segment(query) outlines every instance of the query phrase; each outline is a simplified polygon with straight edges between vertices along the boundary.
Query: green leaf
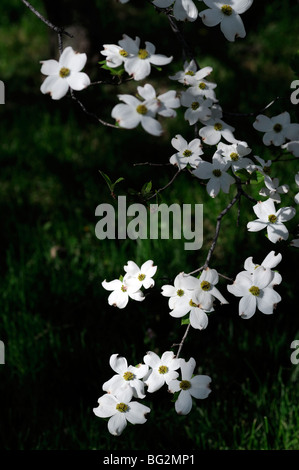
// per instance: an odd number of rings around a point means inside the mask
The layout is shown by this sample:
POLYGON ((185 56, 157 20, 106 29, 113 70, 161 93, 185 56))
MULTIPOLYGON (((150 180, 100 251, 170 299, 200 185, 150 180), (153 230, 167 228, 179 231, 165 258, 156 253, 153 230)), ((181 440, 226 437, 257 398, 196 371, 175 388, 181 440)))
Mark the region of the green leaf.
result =
POLYGON ((187 318, 183 318, 181 321, 181 325, 186 325, 190 324, 190 320, 189 317, 187 318))
POLYGON ((99 171, 100 173, 106 182, 110 190, 111 192, 112 190, 112 183, 108 175, 107 175, 103 172, 100 170, 99 171))
POLYGON ((122 283, 123 281, 123 276, 121 275, 120 274, 119 279, 122 283))
POLYGON ((141 190, 141 194, 144 195, 144 196, 149 194, 152 188, 152 183, 150 180, 149 182, 144 184, 141 190))
POLYGON ((174 392, 173 397, 171 401, 171 402, 175 403, 173 402, 176 402, 180 393, 181 392, 174 392))
POLYGON ((235 174, 240 180, 244 182, 249 180, 250 176, 250 175, 245 169, 241 169, 237 171, 236 170, 235 174))

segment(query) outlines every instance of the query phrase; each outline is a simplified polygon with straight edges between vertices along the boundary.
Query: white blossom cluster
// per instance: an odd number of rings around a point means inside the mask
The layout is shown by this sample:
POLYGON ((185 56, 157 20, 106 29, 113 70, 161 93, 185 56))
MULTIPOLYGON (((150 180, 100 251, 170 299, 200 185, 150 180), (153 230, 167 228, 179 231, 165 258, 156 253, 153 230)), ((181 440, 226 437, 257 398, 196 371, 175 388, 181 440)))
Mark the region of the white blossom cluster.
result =
POLYGON ((188 362, 180 358, 176 358, 172 351, 165 351, 160 358, 155 352, 149 351, 143 358, 144 363, 129 367, 126 358, 113 354, 110 358, 110 366, 116 374, 109 380, 103 384, 102 388, 106 393, 98 399, 98 407, 93 409, 95 416, 102 418, 110 418, 108 422, 108 429, 111 434, 118 436, 123 432, 128 422, 132 424, 142 424, 146 422, 146 415, 150 412, 150 408, 133 399, 145 399, 145 386, 148 393, 156 392, 166 384, 170 393, 178 392, 175 403, 175 409, 178 414, 185 415, 191 411, 192 405, 192 398, 203 399, 209 396, 211 379, 205 375, 193 375, 196 365, 195 361, 192 357, 188 362))

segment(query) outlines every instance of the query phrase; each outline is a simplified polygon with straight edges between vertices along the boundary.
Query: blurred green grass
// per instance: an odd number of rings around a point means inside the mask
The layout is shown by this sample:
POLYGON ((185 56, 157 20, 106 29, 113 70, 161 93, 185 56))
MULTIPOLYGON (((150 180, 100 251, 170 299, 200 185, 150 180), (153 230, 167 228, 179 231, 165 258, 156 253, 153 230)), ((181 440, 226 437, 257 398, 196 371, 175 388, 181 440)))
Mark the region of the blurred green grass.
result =
MULTIPOLYGON (((140 362, 147 350, 165 351, 183 337, 184 327, 168 315, 167 301, 160 294, 160 287, 182 270, 189 272, 202 265, 214 233, 217 216, 235 194, 235 188, 212 201, 195 178, 183 173, 163 195, 163 202, 203 203, 204 207, 204 245, 198 252, 184 251, 183 241, 143 240, 98 241, 94 234, 96 205, 105 202, 114 203, 98 170, 105 171, 113 180, 122 175, 125 179, 116 189, 125 195, 130 187, 138 191, 147 180, 157 189, 167 183, 176 171, 170 167, 132 166, 137 162, 167 162, 173 151, 168 140, 177 133, 193 139, 191 130, 181 117, 168 123, 163 139, 153 138, 141 130, 119 131, 102 127, 90 119, 67 97, 57 103, 40 94, 40 60, 50 58, 49 32, 20 2, 3 0, 0 27, 1 54, 0 76, 6 83, 7 104, 0 108, 1 164, 0 197, 2 224, 0 239, 1 306, 0 337, 6 344, 6 365, 0 368, 0 384, 2 425, 0 431, 1 449, 94 449, 129 450, 244 449, 299 449, 298 368, 290 363, 290 344, 299 335, 296 287, 298 283, 297 252, 283 243, 279 248, 284 257, 279 269, 283 274, 283 284, 277 289, 284 298, 272 317, 258 313, 248 322, 238 319, 237 301, 226 293, 226 281, 220 280, 220 290, 231 302, 211 315, 207 331, 191 331, 183 350, 183 357, 195 356, 200 372, 212 376, 212 393, 206 401, 194 403, 193 411, 186 417, 177 416, 166 389, 144 399, 152 409, 147 424, 128 428, 120 438, 114 438, 107 431, 105 421, 97 419, 91 412, 102 392, 101 386, 112 374, 109 364, 110 355, 117 352, 127 357, 129 363, 140 362), (158 266, 156 286, 142 304, 132 301, 123 312, 109 307, 101 281, 117 278, 130 258, 140 263, 152 258, 158 266)), ((252 7, 244 17, 248 34, 246 40, 227 45, 217 28, 206 28, 189 24, 182 26, 201 64, 214 66, 213 79, 218 83, 217 94, 225 111, 251 112, 270 102, 277 94, 288 95, 290 83, 294 78, 288 62, 299 46, 295 28, 299 7, 292 2, 273 1, 269 6, 252 7)), ((102 43, 117 42, 123 33, 153 41, 163 53, 174 56, 175 62, 166 69, 169 75, 182 67, 180 46, 174 41, 165 18, 154 13, 149 4, 142 8, 133 1, 126 5, 112 4, 111 15, 104 15, 112 2, 96 1, 102 21, 98 33, 98 52, 102 43)), ((247 256, 253 256, 256 263, 274 248, 262 234, 248 234, 244 226, 254 218, 251 202, 242 199, 240 223, 237 227, 237 206, 225 217, 211 267, 232 278, 240 271, 247 256)), ((107 86, 89 89, 79 95, 89 108, 108 121, 118 93, 133 92, 135 86, 131 83, 117 88, 107 86)), ((261 145, 261 135, 252 129, 253 118, 226 118, 238 128, 237 138, 246 140, 257 155, 267 159, 272 154, 261 145)), ((287 165, 277 164, 273 170, 283 183, 290 180, 289 175, 297 171, 296 161, 287 165)), ((106 73, 89 63, 94 79, 102 79, 106 73)), ((296 188, 294 182, 290 194, 284 197, 284 205, 291 204, 296 188)), ((152 82, 158 86, 161 74, 154 70, 152 82)), ((287 103, 293 118, 298 118, 298 110, 287 103)), ((278 102, 271 108, 269 116, 280 110, 278 102)), ((288 225, 295 234, 296 225, 291 221, 288 225)), ((44 12, 41 0, 34 4, 44 12)), ((252 189, 256 198, 260 186, 252 189)), ((161 87, 170 86, 164 78, 161 87)))

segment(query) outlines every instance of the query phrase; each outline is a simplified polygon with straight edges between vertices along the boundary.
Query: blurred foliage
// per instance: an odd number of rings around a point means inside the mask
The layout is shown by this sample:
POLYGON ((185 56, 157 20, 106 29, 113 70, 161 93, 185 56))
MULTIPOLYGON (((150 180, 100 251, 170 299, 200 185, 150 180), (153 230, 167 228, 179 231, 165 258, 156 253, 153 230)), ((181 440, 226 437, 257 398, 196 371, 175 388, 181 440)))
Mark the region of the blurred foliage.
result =
MULTIPOLYGON (((0 337, 6 344, 6 365, 0 367, 1 449, 109 449, 110 450, 299 449, 298 367, 290 364, 290 344, 299 335, 296 287, 298 283, 298 263, 294 261, 296 250, 283 243, 276 248, 260 233, 248 233, 245 224, 255 217, 249 200, 242 200, 239 227, 237 206, 225 218, 211 265, 231 279, 242 269, 244 260, 250 256, 260 263, 271 249, 282 251, 283 260, 278 269, 283 273, 283 284, 277 289, 284 298, 272 317, 258 313, 250 321, 240 321, 237 301, 226 293, 226 280, 220 279, 220 289, 231 304, 215 309, 206 331, 191 331, 184 346, 183 358, 195 357, 200 373, 211 375, 213 392, 204 402, 197 401, 188 417, 177 416, 166 389, 144 400, 152 409, 146 425, 128 427, 119 439, 108 434, 105 421, 92 415, 103 383, 113 375, 108 362, 112 353, 126 356, 129 363, 141 362, 147 349, 161 353, 182 337, 185 328, 168 315, 167 299, 160 297, 161 285, 171 282, 179 271, 189 272, 203 264, 214 233, 216 220, 236 192, 232 187, 229 195, 222 194, 213 201, 196 179, 184 172, 162 195, 162 201, 204 205, 204 246, 197 252, 183 250, 183 240, 97 240, 94 231, 98 203, 117 204, 99 172, 99 169, 114 181, 124 178, 115 188, 116 194, 128 194, 130 189, 139 194, 146 182, 152 181, 152 190, 162 187, 174 176, 174 167, 134 166, 135 162, 167 163, 173 151, 169 141, 178 132, 188 140, 195 136, 179 110, 177 119, 162 121, 166 133, 158 139, 143 132, 141 128, 130 132, 103 127, 84 114, 69 96, 55 103, 38 91, 43 78, 39 61, 57 55, 57 38, 19 0, 2 0, 0 18, 0 78, 6 83, 6 105, 1 107, 0 139, 1 179, 0 179, 1 231, 1 285, 0 337), (108 306, 108 293, 100 285, 123 274, 123 267, 130 258, 139 263, 152 258, 158 266, 155 287, 141 304, 131 301, 124 312, 108 306)), ((299 47, 297 24, 299 2, 254 2, 252 8, 242 16, 247 30, 247 39, 230 44, 224 38, 218 27, 206 29, 200 21, 180 25, 201 66, 211 65, 214 70, 210 78, 218 84, 216 92, 226 113, 226 120, 237 128, 236 136, 248 142, 254 154, 266 159, 275 157, 277 150, 262 146, 262 135, 252 128, 253 119, 230 116, 230 112, 257 112, 278 95, 285 99, 277 101, 268 111, 269 116, 288 110, 298 120, 298 109, 289 102, 291 80, 297 79, 289 64, 299 47)), ((84 38, 89 58, 86 69, 93 80, 109 80, 109 73, 98 66, 103 43, 117 43, 123 33, 156 43, 158 52, 174 56, 174 61, 161 72, 154 69, 149 81, 162 92, 168 89, 183 89, 166 78, 182 68, 185 59, 164 15, 157 14, 148 2, 132 1, 123 6, 114 0, 44 2, 36 0, 34 6, 59 25, 71 28, 84 38)), ((118 93, 134 93, 140 83, 92 86, 79 96, 90 111, 111 123, 111 108, 116 104, 118 93)), ((284 183, 291 181, 290 194, 284 196, 283 205, 291 204, 297 190, 292 175, 297 172, 296 162, 275 164, 273 172, 284 183)), ((252 187, 252 196, 257 197, 262 184, 252 187)), ((296 233, 296 223, 289 222, 292 239, 296 233)), ((129 201, 137 201, 130 191, 129 201)))

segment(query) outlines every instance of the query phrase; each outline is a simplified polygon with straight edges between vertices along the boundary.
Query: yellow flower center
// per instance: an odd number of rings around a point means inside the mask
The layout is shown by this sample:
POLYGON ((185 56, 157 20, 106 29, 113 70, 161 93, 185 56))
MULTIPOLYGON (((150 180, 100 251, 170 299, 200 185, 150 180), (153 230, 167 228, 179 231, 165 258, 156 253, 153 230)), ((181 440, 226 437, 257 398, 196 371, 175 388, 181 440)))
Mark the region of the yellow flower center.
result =
POLYGON ((235 152, 231 153, 230 156, 231 160, 236 161, 239 159, 239 155, 235 152))
POLYGON ((249 290, 250 293, 255 296, 259 296, 260 292, 260 289, 258 287, 254 286, 252 286, 249 290))
POLYGON ((273 214, 272 214, 268 216, 268 219, 270 223, 275 223, 277 220, 277 216, 276 216, 273 214))
POLYGON ((128 56, 128 52, 123 49, 121 49, 120 51, 119 49, 119 54, 124 57, 127 57, 128 56))
POLYGON ((177 291, 177 295, 180 297, 184 295, 184 290, 180 289, 177 291))
POLYGON ((263 170, 266 175, 270 175, 271 171, 271 167, 269 166, 265 166, 264 165, 263 170))
POLYGON ((188 71, 184 74, 186 75, 193 76, 196 74, 194 72, 190 70, 191 71, 188 71))
POLYGON ((120 412, 122 413, 127 411, 128 409, 128 405, 127 405, 124 403, 120 403, 116 405, 116 409, 120 412))
POLYGON ((168 368, 167 366, 163 366, 163 365, 159 367, 158 372, 161 374, 166 374, 168 372, 168 368))
POLYGON ((211 284, 207 281, 203 281, 202 280, 201 285, 202 290, 206 291, 210 290, 211 284))
POLYGON ((220 123, 215 123, 214 128, 216 131, 221 131, 223 127, 224 126, 220 123))
POLYGON ((143 274, 139 274, 138 276, 138 280, 141 281, 143 281, 144 280, 146 276, 143 274))
POLYGON ((123 285, 121 287, 122 292, 126 292, 127 290, 127 286, 123 285))
POLYGON ((147 107, 144 105, 138 105, 136 109, 137 112, 142 115, 145 115, 148 111, 147 107))
POLYGON ((138 58, 143 59, 143 60, 146 59, 149 55, 148 51, 145 49, 140 49, 138 53, 138 58))
POLYGON ((201 82, 198 86, 199 86, 199 88, 203 90, 206 89, 207 85, 205 83, 201 82))
POLYGON ((191 382, 186 380, 182 380, 184 381, 181 381, 179 385, 182 390, 187 390, 191 388, 191 382))
POLYGON ((191 151, 187 149, 183 152, 183 156, 186 157, 190 157, 192 155, 192 151, 191 151))
POLYGON ((194 101, 191 105, 192 110, 197 110, 199 107, 199 103, 195 101, 195 103, 194 101))
POLYGON ((123 378, 127 381, 133 380, 134 378, 134 374, 131 372, 128 371, 124 373, 123 378))
POLYGON ((60 70, 59 74, 61 78, 65 78, 70 75, 70 69, 66 68, 67 67, 62 67, 60 70))
POLYGON ((221 8, 221 9, 223 13, 224 14, 228 16, 230 16, 233 12, 233 10, 231 6, 227 5, 223 5, 221 8))
POLYGON ((198 305, 191 300, 190 299, 189 304, 191 307, 198 307, 198 305))

